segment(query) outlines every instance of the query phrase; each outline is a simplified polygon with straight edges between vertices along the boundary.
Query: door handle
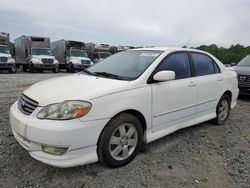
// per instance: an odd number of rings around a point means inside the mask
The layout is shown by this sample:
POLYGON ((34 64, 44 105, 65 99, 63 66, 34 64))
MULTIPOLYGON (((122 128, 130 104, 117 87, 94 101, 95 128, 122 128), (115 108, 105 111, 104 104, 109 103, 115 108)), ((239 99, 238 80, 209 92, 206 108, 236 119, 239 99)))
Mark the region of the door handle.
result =
POLYGON ((192 81, 191 80, 188 86, 189 87, 193 87, 197 85, 197 84, 192 81))

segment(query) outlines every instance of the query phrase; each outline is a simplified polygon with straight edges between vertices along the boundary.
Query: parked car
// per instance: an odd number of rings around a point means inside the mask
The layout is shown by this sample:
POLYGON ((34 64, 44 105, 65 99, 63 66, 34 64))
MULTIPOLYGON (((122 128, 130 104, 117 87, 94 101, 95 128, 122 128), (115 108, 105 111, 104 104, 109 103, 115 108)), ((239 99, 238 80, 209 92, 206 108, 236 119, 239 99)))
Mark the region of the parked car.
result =
POLYGON ((250 95, 250 54, 249 54, 239 62, 239 63, 232 67, 237 73, 238 77, 238 85, 240 92, 240 94, 249 95, 250 95))
POLYGON ((38 83, 25 90, 18 100, 12 106, 10 110, 10 121, 15 138, 30 154, 34 158, 48 164, 59 167, 69 167, 101 161, 112 167, 120 167, 130 162, 135 158, 143 143, 149 143, 182 128, 188 127, 211 119, 217 125, 223 125, 229 117, 230 109, 235 106, 239 90, 235 72, 228 69, 215 57, 205 52, 191 49, 159 48, 143 48, 120 52, 105 59, 80 73, 64 77, 55 78, 38 83), (41 94, 41 90, 46 92, 41 94), (65 87, 57 87, 61 85, 65 87))

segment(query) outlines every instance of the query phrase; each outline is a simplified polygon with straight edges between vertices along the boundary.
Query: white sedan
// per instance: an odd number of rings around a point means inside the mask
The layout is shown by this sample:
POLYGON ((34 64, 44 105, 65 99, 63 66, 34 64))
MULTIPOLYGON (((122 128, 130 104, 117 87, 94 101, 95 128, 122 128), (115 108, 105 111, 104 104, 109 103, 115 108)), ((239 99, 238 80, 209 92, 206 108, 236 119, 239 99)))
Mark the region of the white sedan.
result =
POLYGON ((191 49, 163 48, 144 48, 140 49, 130 50, 115 54, 82 72, 77 74, 43 81, 32 86, 23 92, 18 101, 13 104, 10 110, 10 122, 15 138, 30 154, 34 158, 47 164, 59 167, 68 167, 92 163, 98 161, 104 162, 111 167, 119 167, 128 163, 134 159, 143 144, 151 142, 180 129, 210 120, 219 125, 224 124, 229 117, 230 111, 236 104, 236 100, 239 92, 236 73, 228 69, 215 57, 205 52, 191 49))

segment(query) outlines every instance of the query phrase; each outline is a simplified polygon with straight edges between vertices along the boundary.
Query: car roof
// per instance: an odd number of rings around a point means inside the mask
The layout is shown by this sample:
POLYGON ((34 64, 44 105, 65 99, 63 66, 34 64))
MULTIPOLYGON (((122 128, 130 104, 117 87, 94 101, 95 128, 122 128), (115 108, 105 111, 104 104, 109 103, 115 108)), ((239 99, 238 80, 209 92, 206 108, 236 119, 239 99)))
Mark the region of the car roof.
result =
POLYGON ((205 52, 200 50, 187 48, 183 48, 169 47, 143 47, 145 48, 141 48, 131 49, 132 50, 146 50, 150 51, 154 50, 159 51, 166 51, 164 52, 169 51, 191 51, 198 52, 207 53, 205 52))

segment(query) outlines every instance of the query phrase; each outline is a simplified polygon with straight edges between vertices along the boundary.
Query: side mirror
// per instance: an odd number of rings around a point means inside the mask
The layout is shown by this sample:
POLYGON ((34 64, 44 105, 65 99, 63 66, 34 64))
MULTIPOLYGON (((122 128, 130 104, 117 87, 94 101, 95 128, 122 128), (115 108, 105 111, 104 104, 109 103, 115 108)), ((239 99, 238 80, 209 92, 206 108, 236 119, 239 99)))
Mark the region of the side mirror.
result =
POLYGON ((175 72, 173 71, 161 71, 157 73, 156 73, 153 78, 155 81, 163 82, 166 81, 174 80, 175 78, 175 72))

